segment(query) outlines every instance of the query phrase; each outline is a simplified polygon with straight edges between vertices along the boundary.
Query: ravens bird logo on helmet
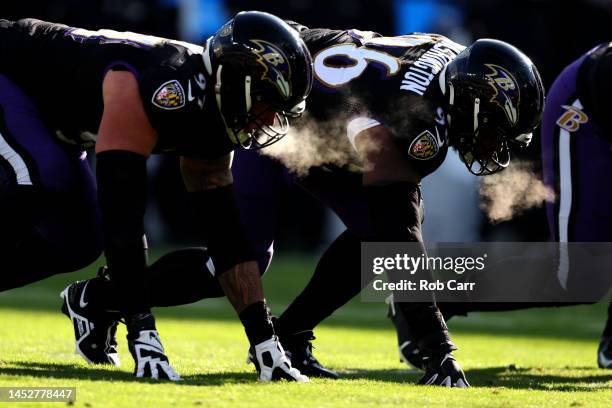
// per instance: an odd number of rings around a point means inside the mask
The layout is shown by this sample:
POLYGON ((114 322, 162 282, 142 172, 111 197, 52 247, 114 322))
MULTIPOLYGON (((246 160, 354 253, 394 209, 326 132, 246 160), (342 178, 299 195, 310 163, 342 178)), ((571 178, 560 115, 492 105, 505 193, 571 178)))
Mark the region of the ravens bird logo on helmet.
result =
POLYGON ((494 91, 494 94, 490 100, 492 102, 500 106, 511 124, 516 125, 518 121, 518 112, 517 107, 520 100, 520 91, 517 85, 517 82, 513 75, 504 68, 498 65, 492 64, 484 64, 492 71, 485 76, 490 82, 490 84, 494 91))
POLYGON ((291 72, 287 57, 284 54, 278 47, 266 41, 254 39, 249 41, 257 46, 252 50, 258 57, 257 61, 265 68, 260 79, 269 81, 276 86, 282 96, 287 100, 291 95, 291 89, 290 84, 291 76, 291 72))

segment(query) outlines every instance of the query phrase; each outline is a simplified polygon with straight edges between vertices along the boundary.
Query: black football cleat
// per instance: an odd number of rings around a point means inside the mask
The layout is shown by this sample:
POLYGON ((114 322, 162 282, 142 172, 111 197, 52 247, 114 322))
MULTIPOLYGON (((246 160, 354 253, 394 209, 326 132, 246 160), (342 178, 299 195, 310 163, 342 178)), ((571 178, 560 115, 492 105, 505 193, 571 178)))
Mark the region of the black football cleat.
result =
POLYGON ((391 320, 396 330, 399 351, 400 361, 415 369, 424 370, 424 365, 423 356, 421 351, 413 340, 410 328, 403 314, 400 309, 395 307, 392 296, 387 299, 389 306, 388 316, 391 320))
POLYGON ((468 388, 469 384, 463 371, 450 352, 445 354, 433 355, 428 357, 424 357, 425 369, 425 375, 420 379, 419 384, 422 385, 434 385, 452 388, 468 388))
POLYGON ((598 348, 597 360, 599 368, 612 369, 612 336, 603 336, 598 348))
POLYGON ((89 304, 87 293, 88 280, 73 282, 61 292, 60 296, 63 300, 61 311, 72 320, 75 337, 75 350, 88 364, 111 364, 119 367, 120 362, 117 350, 116 333, 118 321, 118 315, 109 312, 93 309, 89 304))
POLYGON ((400 361, 415 369, 420 370, 424 370, 424 365, 422 353, 416 345, 414 341, 409 341, 407 340, 400 344, 399 345, 399 349, 400 361))
POLYGON ((281 337, 281 342, 287 354, 291 361, 292 366, 296 368, 303 374, 309 377, 313 377, 333 379, 336 379, 340 376, 335 372, 325 367, 316 359, 312 353, 313 347, 311 341, 315 339, 312 331, 305 331, 303 332, 281 337))

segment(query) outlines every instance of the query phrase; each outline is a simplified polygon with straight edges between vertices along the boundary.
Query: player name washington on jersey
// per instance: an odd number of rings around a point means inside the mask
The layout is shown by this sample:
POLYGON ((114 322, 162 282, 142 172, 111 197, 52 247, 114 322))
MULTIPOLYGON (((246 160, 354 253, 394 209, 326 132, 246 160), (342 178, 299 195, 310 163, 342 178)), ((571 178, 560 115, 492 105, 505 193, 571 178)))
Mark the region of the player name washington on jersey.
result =
POLYGON ((400 89, 416 93, 417 94, 423 96, 435 76, 442 71, 442 69, 460 53, 465 47, 451 41, 445 39, 437 43, 427 51, 411 65, 405 73, 400 89))
POLYGON ((93 31, 30 19, 13 22, 0 19, 0 73, 15 83, 33 100, 46 123, 63 141, 88 149, 93 144, 103 112, 102 82, 110 70, 132 72, 137 81, 144 108, 151 124, 159 135, 156 152, 168 152, 206 158, 218 157, 232 150, 233 146, 228 138, 214 102, 213 91, 207 84, 211 75, 205 64, 203 47, 187 43, 157 37, 110 30, 93 31))
POLYGON ((448 150, 447 127, 443 110, 444 100, 438 79, 444 67, 465 48, 441 35, 420 33, 394 37, 385 37, 373 32, 353 30, 305 29, 301 34, 313 56, 314 70, 314 86, 307 105, 311 115, 320 120, 346 123, 346 133, 352 143, 359 132, 378 125, 386 126, 397 138, 399 145, 412 165, 423 177, 435 170, 443 161, 448 150))

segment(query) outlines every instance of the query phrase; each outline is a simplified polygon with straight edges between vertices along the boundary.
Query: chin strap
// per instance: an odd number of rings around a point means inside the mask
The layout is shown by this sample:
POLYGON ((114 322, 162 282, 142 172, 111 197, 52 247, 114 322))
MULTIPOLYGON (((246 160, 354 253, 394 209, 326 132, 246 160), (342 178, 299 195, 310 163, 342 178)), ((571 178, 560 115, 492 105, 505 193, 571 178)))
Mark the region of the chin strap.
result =
POLYGON ((248 74, 246 77, 245 75, 245 88, 244 86, 245 92, 245 104, 246 112, 249 113, 252 107, 251 86, 251 78, 248 74))
POLYGON ((217 69, 216 76, 216 81, 214 89, 215 91, 216 102, 220 115, 225 127, 229 137, 232 142, 236 144, 237 143, 234 132, 228 127, 227 123, 223 114, 222 107, 221 90, 222 82, 221 75, 223 66, 219 65, 217 69))
POLYGON ((475 98, 474 102, 473 121, 473 130, 474 134, 476 134, 478 130, 479 124, 478 118, 480 107, 480 98, 475 98))

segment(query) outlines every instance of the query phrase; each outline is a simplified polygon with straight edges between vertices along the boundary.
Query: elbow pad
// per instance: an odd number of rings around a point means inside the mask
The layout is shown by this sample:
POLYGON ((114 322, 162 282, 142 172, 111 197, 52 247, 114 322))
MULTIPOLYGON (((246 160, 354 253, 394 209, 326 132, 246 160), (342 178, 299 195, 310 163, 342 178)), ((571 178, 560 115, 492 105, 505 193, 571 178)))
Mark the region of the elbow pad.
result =
POLYGON ((131 274, 137 273, 146 267, 146 244, 144 238, 144 217, 147 193, 146 188, 147 181, 146 172, 146 157, 132 152, 116 150, 101 152, 97 156, 96 174, 98 190, 98 199, 102 216, 102 227, 104 235, 104 245, 107 262, 110 271, 115 275, 125 272, 131 274))
POLYGON ((238 264, 256 259, 249 243, 246 230, 242 222, 240 213, 236 205, 233 184, 213 189, 190 193, 193 197, 201 227, 214 267, 215 274, 218 276, 238 264))

